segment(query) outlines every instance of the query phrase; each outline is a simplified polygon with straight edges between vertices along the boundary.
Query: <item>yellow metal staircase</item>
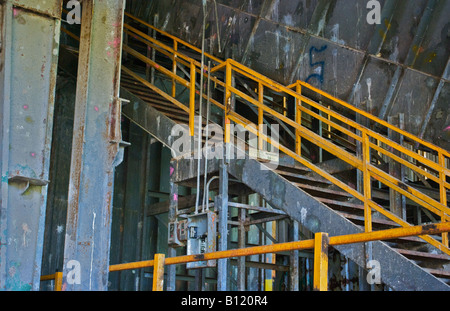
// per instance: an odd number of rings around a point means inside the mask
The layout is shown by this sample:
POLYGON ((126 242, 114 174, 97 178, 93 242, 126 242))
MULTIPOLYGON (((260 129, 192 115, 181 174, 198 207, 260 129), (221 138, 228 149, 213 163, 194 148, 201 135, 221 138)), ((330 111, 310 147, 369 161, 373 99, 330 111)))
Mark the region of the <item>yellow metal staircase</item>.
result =
MULTIPOLYGON (((288 86, 282 85, 231 59, 221 60, 127 13, 127 22, 123 27, 129 41, 124 43, 123 51, 132 62, 123 65, 122 86, 177 123, 183 123, 189 126, 190 135, 195 136, 195 118, 198 114, 200 95, 222 115, 221 125, 224 129, 224 143, 233 143, 230 124, 242 125, 258 137, 258 149, 268 144, 280 150, 283 156, 295 160, 287 164, 281 163, 274 172, 351 221, 362 226, 366 233, 380 229, 421 225, 404 210, 402 215, 390 201, 393 194, 405 199, 407 204, 426 214, 428 222, 440 223, 450 221, 450 211, 448 199, 450 188, 450 152, 421 139, 393 125, 301 81, 288 86), (331 173, 324 164, 312 158, 307 146, 314 146, 330 159, 336 160, 360 178, 350 181, 347 175, 331 173), (276 142, 260 129, 265 122, 280 125, 283 138, 276 142), (430 187, 425 188, 416 183, 406 181, 388 168, 394 164, 412 179, 422 181, 430 187), (169 83, 170 87, 164 89, 149 81, 150 70, 169 83), (199 85, 203 73, 203 80, 214 86, 213 96, 206 92, 206 86, 199 85), (296 111, 289 113, 287 103, 293 103, 296 111), (312 126, 313 122, 319 123, 319 129, 312 126), (183 91, 187 100, 180 100, 183 91)), ((418 262, 432 261, 439 267, 450 262, 450 253, 448 232, 438 236, 425 235, 403 239, 395 249, 398 253, 418 262), (420 250, 407 249, 407 243, 421 246, 420 250), (423 245, 431 245, 435 251, 422 251, 423 245)), ((450 280, 450 273, 443 268, 428 268, 428 272, 444 280, 450 280)), ((73 34, 63 29, 67 33, 76 38, 73 34)))

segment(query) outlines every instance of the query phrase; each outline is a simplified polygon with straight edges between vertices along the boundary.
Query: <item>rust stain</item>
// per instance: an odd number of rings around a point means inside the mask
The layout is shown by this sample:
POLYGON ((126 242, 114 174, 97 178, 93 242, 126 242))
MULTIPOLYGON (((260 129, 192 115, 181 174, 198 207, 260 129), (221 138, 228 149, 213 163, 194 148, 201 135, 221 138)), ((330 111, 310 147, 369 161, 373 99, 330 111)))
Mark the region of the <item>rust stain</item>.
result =
POLYGON ((434 234, 438 229, 436 225, 434 224, 427 224, 429 225, 424 225, 422 231, 423 234, 425 235, 434 234))

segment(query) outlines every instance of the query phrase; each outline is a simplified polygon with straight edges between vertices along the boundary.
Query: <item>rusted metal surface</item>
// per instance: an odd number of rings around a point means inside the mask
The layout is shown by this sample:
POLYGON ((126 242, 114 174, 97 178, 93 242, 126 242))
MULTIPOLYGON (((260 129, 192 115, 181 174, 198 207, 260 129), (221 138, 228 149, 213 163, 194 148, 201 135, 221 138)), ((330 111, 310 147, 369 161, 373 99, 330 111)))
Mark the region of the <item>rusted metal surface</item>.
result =
POLYGON ((45 10, 40 11, 38 1, 2 1, 1 30, 1 68, 0 77, 1 153, 0 157, 2 178, 1 183, 0 260, 0 290, 35 290, 39 289, 45 220, 45 215, 52 135, 54 99, 56 83, 56 71, 58 60, 60 25, 60 17, 53 14, 61 9, 62 1, 48 1, 45 10), (36 34, 36 28, 41 30, 36 34))
POLYGON ((83 1, 83 13, 81 25, 79 60, 72 155, 64 256, 64 273, 65 277, 72 270, 68 263, 79 262, 80 283, 64 278, 63 290, 107 290, 110 243, 110 234, 113 188, 114 167, 121 162, 119 149, 121 141, 120 121, 121 111, 121 103, 119 97, 123 20, 124 0, 116 0, 102 1, 83 1))

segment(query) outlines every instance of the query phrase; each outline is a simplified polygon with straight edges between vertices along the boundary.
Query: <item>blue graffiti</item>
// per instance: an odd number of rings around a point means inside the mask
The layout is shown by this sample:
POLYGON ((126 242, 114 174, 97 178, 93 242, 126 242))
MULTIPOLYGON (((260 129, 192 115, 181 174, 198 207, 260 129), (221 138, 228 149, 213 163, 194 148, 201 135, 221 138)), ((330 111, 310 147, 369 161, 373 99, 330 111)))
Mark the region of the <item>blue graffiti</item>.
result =
POLYGON ((318 49, 314 46, 312 46, 309 52, 310 63, 310 67, 313 68, 317 66, 321 67, 320 68, 320 74, 316 73, 309 75, 306 81, 308 84, 311 79, 315 78, 319 80, 321 84, 324 82, 324 77, 325 61, 313 62, 313 53, 315 52, 320 53, 324 52, 327 48, 329 46, 325 45, 318 49))

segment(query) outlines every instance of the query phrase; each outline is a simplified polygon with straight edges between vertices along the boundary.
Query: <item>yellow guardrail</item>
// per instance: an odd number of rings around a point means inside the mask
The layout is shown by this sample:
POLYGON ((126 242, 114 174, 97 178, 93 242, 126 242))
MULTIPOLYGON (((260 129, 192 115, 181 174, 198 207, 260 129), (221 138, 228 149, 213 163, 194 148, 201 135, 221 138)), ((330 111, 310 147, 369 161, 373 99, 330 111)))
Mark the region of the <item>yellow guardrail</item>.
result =
POLYGON ((53 280, 55 281, 54 286, 54 290, 57 291, 62 291, 63 274, 64 273, 60 272, 53 273, 55 274, 41 276, 40 281, 48 281, 53 280))
MULTIPOLYGON (((328 252, 329 246, 335 246, 369 242, 374 241, 389 240, 413 236, 431 235, 435 234, 446 233, 450 232, 450 223, 444 223, 385 230, 374 232, 354 234, 330 237, 327 233, 316 233, 314 239, 301 241, 259 246, 193 255, 189 255, 166 258, 164 254, 155 254, 154 259, 143 261, 111 265, 109 267, 109 272, 114 272, 153 267, 153 291, 162 291, 164 286, 164 267, 170 265, 184 264, 192 262, 223 259, 230 258, 275 253, 298 250, 314 250, 314 290, 321 291, 328 291, 328 252)), ((63 272, 56 272, 56 274, 41 276, 41 281, 55 280, 55 291, 61 291, 63 282, 63 272)))
MULTIPOLYGON (((374 210, 404 228, 414 226, 377 203, 372 196, 372 181, 376 180, 438 216, 443 223, 450 221, 450 210, 448 206, 447 196, 450 186, 446 179, 450 176, 448 165, 450 153, 395 126, 324 92, 300 80, 289 86, 282 85, 231 59, 224 61, 202 51, 198 48, 147 23, 125 12, 131 20, 156 32, 160 36, 166 38, 165 42, 148 35, 127 23, 123 26, 126 33, 168 59, 171 65, 162 65, 124 44, 123 48, 126 53, 153 68, 172 82, 172 88, 168 94, 123 65, 123 71, 165 98, 189 115, 190 135, 194 136, 194 122, 196 111, 196 100, 199 95, 207 99, 207 94, 201 94, 197 85, 198 75, 206 72, 215 86, 223 88, 225 95, 223 103, 208 97, 211 103, 221 109, 224 114, 224 142, 229 143, 231 138, 230 127, 231 121, 244 126, 259 137, 259 147, 265 141, 364 203, 365 232, 372 232, 372 214, 374 210), (360 192, 307 160, 302 154, 302 141, 308 141, 361 171, 363 176, 363 188, 360 192), (408 144, 422 146, 435 156, 435 160, 413 151, 381 134, 364 126, 353 120, 305 96, 306 90, 329 100, 335 105, 366 118, 378 126, 402 135, 408 144), (381 169, 372 160, 374 156, 383 156, 400 164, 415 174, 436 182, 439 186, 439 199, 436 199, 409 185, 381 169), (295 145, 292 149, 273 140, 259 130, 266 114, 295 130, 295 145), (304 117, 316 119, 326 125, 328 132, 339 131, 341 136, 360 144, 361 154, 346 150, 330 139, 314 132, 303 124, 304 117), (264 104, 267 92, 279 94, 285 99, 295 99, 296 105, 294 120, 264 104), (258 125, 233 111, 231 103, 233 96, 257 108, 258 114, 258 125), (232 83, 237 75, 251 82, 255 90, 254 94, 249 94, 232 83), (178 87, 185 87, 189 92, 189 101, 187 105, 174 99, 178 87), (187 50, 212 62, 211 68, 201 68, 201 62, 185 54, 187 50), (178 70, 182 65, 189 70, 178 70)), ((448 233, 443 233, 441 241, 424 234, 421 238, 450 256, 448 233)))
POLYGON ((299 250, 314 250, 314 278, 313 286, 316 291, 328 291, 328 252, 329 246, 335 246, 369 242, 374 241, 396 239, 411 236, 416 236, 442 233, 450 231, 450 223, 443 223, 441 224, 409 227, 372 232, 331 237, 326 233, 316 233, 314 239, 295 242, 291 242, 237 249, 207 253, 199 255, 190 255, 166 258, 164 254, 155 254, 154 260, 126 263, 114 265, 110 265, 109 271, 113 272, 151 267, 153 267, 153 291, 163 291, 164 279, 164 267, 170 265, 184 264, 192 262, 212 260, 265 254, 299 250))

